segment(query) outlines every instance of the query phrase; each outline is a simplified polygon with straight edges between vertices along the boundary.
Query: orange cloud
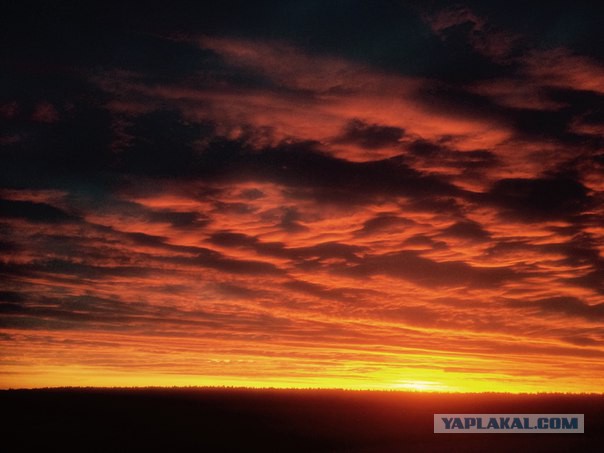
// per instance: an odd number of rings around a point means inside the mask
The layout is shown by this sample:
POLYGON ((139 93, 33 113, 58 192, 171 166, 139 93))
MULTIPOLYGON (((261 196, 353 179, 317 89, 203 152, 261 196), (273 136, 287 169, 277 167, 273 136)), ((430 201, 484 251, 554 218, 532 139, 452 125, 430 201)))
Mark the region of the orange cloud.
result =
MULTIPOLYGON (((42 147, 11 149, 11 166, 24 152, 37 183, 12 184, 0 190, 1 333, 0 386, 89 385, 201 385, 302 386, 393 389, 421 387, 450 391, 601 391, 604 310, 601 152, 594 144, 602 134, 595 114, 567 108, 573 97, 602 93, 601 69, 596 62, 561 49, 511 58, 516 37, 491 32, 487 22, 464 8, 425 19, 443 40, 451 28, 469 23, 471 49, 498 64, 518 64, 518 73, 486 81, 457 84, 424 76, 403 75, 334 56, 318 55, 281 41, 208 36, 192 41, 224 66, 180 78, 152 80, 135 71, 114 70, 97 74, 88 81, 103 92, 102 106, 89 123, 107 125, 106 135, 92 138, 102 152, 85 140, 77 141, 79 130, 55 104, 35 103, 26 120, 34 118, 42 147), (45 143, 59 125, 70 140, 45 143)), ((11 120, 21 114, 15 103, 1 110, 11 120)))

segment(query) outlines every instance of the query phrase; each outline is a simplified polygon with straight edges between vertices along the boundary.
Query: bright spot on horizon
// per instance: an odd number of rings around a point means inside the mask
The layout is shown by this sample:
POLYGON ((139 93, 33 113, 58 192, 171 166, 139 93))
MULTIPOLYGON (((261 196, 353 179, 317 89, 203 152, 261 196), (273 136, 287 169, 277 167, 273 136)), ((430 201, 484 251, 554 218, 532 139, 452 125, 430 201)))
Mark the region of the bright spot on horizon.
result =
POLYGON ((431 381, 426 381, 410 380, 408 381, 400 381, 394 384, 391 388, 396 389, 423 392, 448 392, 453 390, 449 386, 441 384, 442 383, 431 381))

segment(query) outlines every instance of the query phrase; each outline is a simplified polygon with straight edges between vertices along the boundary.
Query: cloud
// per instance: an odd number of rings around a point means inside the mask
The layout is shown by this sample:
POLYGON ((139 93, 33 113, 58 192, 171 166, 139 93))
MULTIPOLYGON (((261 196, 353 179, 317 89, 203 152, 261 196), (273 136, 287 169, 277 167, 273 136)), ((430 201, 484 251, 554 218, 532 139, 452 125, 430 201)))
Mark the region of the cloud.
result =
POLYGON ((332 258, 337 258, 349 261, 354 261, 358 259, 358 254, 364 251, 364 247, 333 242, 326 242, 304 247, 286 247, 285 243, 277 242, 262 242, 256 238, 239 233, 223 232, 219 232, 212 235, 211 242, 224 247, 243 247, 250 248, 260 254, 285 258, 292 260, 317 259, 324 260, 332 258))
POLYGON ((69 214, 61 209, 45 203, 39 203, 28 201, 10 200, 0 199, 0 210, 2 217, 23 219, 31 222, 42 223, 56 223, 73 222, 78 220, 77 216, 69 214))
POLYGON ((381 214, 364 222, 362 229, 358 230, 359 235, 370 235, 378 232, 387 231, 395 231, 407 228, 415 223, 411 220, 392 214, 381 214))
POLYGON ((504 179, 496 182, 490 190, 487 196, 494 203, 500 206, 509 213, 529 221, 553 219, 562 219, 571 217, 580 213, 588 206, 590 199, 587 189, 580 182, 568 177, 558 177, 527 179, 516 178, 512 179, 504 179))
POLYGON ((423 257, 416 252, 410 251, 400 251, 381 255, 365 257, 360 263, 341 270, 340 271, 353 276, 387 275, 408 280, 420 286, 452 286, 488 287, 492 285, 500 284, 508 280, 522 278, 511 268, 489 268, 473 267, 464 262, 454 261, 439 262, 423 257))
POLYGON ((568 280, 569 283, 578 285, 593 289, 601 294, 604 294, 604 264, 600 260, 598 267, 582 276, 570 278, 568 280))
POLYGON ((497 61, 508 58, 514 49, 518 36, 498 30, 484 18, 480 17, 466 7, 460 5, 441 10, 434 14, 425 17, 432 30, 443 40, 452 40, 460 36, 478 53, 497 61))
POLYGON ((526 57, 526 70, 530 76, 538 80, 544 85, 565 88, 569 88, 579 91, 592 91, 600 94, 604 93, 604 84, 602 81, 604 74, 604 66, 601 64, 587 57, 579 55, 575 55, 567 49, 560 48, 540 52, 536 52, 526 57))
POLYGON ((475 222, 469 221, 460 221, 444 229, 441 234, 445 236, 451 236, 460 238, 464 239, 483 240, 487 240, 490 236, 488 232, 483 229, 481 225, 475 222))
POLYGON ((514 302, 512 306, 527 308, 535 308, 546 314, 551 315, 578 317, 597 323, 604 318, 604 304, 589 305, 579 299, 572 297, 564 297, 560 297, 548 298, 530 302, 514 302))
POLYGON ((189 228, 194 227, 199 228, 207 225, 208 219, 203 217, 200 213, 196 212, 162 210, 149 213, 149 219, 153 222, 166 222, 177 228, 189 228))
POLYGON ((404 135, 405 131, 397 127, 384 126, 375 124, 367 124, 360 120, 354 119, 349 122, 345 127, 341 135, 335 138, 335 143, 354 143, 366 149, 372 149, 381 148, 389 146, 398 146, 401 139, 404 135))
POLYGON ((403 374, 411 381, 441 381, 445 390, 599 390, 601 347, 604 220, 602 51, 595 44, 601 31, 593 9, 577 5, 561 9, 486 3, 451 5, 353 2, 344 10, 337 4, 286 1, 158 7, 139 10, 126 6, 97 11, 104 21, 94 21, 83 8, 17 14, 4 31, 13 45, 7 50, 2 119, 3 164, 0 169, 0 271, 3 281, 0 304, 3 385, 49 385, 69 375, 70 382, 119 384, 119 380, 172 385, 175 375, 189 383, 361 387, 393 388, 403 374))

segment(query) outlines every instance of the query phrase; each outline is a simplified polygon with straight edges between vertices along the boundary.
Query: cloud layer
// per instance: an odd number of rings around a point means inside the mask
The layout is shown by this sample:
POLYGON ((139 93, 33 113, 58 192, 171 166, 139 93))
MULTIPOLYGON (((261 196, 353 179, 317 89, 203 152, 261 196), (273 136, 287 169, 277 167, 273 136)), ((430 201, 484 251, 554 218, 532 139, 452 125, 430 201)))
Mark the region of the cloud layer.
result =
POLYGON ((604 58, 585 36, 602 37, 587 15, 570 15, 583 21, 581 31, 565 37, 510 22, 509 13, 482 5, 369 8, 356 3, 348 12, 290 2, 252 7, 240 5, 224 20, 220 8, 137 13, 126 9, 106 12, 105 25, 93 21, 82 11, 56 11, 38 22, 15 9, 10 36, 17 45, 4 56, 8 69, 0 112, 3 121, 0 202, 1 291, 0 296, 1 386, 185 384, 405 388, 417 381, 437 390, 597 391, 604 371, 604 139, 604 58), (392 23, 395 12, 405 28, 392 23))

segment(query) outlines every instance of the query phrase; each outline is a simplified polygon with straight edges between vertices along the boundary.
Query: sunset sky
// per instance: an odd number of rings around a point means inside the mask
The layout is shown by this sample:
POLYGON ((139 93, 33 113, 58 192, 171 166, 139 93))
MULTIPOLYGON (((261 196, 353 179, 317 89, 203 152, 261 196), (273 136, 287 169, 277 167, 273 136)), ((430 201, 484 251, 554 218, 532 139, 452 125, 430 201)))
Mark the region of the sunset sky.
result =
POLYGON ((122 5, 18 7, 4 14, 0 114, 0 388, 62 386, 213 385, 459 391, 601 392, 604 379, 604 33, 601 26, 604 8, 584 2, 550 2, 545 10, 526 2, 284 1, 149 3, 142 9, 122 5))

